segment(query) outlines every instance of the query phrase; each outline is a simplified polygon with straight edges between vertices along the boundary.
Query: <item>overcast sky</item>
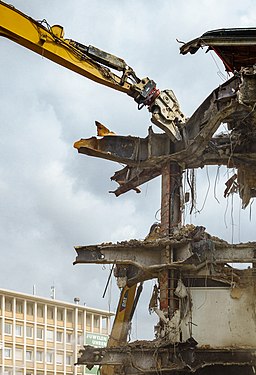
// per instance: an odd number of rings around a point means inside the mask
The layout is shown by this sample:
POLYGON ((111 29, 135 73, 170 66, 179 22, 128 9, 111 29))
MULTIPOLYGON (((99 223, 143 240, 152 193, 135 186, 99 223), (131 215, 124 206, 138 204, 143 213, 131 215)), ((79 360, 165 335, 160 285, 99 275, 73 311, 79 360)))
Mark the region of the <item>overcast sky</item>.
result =
MULTIPOLYGON (((146 110, 138 111, 133 100, 126 95, 94 83, 43 58, 8 40, 1 38, 0 43, 1 53, 0 150, 1 154, 0 173, 0 192, 1 196, 0 215, 0 236, 1 244, 0 287, 30 293, 35 283, 38 295, 49 297, 51 284, 55 286, 57 299, 73 302, 74 296, 79 296, 82 303, 99 308, 114 309, 119 291, 113 281, 110 294, 105 300, 101 298, 109 272, 109 267, 72 265, 75 255, 73 246, 145 237, 160 207, 160 179, 144 184, 141 195, 130 192, 118 198, 107 192, 117 187, 108 178, 122 166, 111 162, 79 155, 72 145, 76 140, 96 135, 94 121, 98 120, 118 134, 146 136, 151 117, 146 110)), ((256 26, 255 1, 203 0, 121 1, 115 0, 109 1, 13 0, 12 5, 38 20, 46 19, 50 25, 59 24, 64 26, 65 36, 87 45, 91 44, 123 58, 136 72, 139 77, 148 76, 156 81, 160 89, 171 88, 175 93, 186 116, 190 116, 208 94, 223 81, 224 71, 220 60, 202 51, 193 56, 181 56, 176 38, 186 42, 209 30, 218 28, 256 26)), ((228 178, 228 171, 224 168, 219 172, 220 178, 214 193, 216 168, 197 172, 198 209, 202 208, 209 187, 206 203, 200 215, 186 215, 186 221, 205 226, 208 232, 234 242, 254 240, 255 229, 254 205, 241 213, 239 200, 230 198, 228 202, 221 199, 225 188, 224 183, 228 178), (216 194, 221 203, 217 203, 216 194)), ((143 295, 136 321, 147 315, 148 295, 143 295)), ((148 324, 147 337, 153 328, 148 324)), ((149 291, 152 285, 149 281, 149 291)))

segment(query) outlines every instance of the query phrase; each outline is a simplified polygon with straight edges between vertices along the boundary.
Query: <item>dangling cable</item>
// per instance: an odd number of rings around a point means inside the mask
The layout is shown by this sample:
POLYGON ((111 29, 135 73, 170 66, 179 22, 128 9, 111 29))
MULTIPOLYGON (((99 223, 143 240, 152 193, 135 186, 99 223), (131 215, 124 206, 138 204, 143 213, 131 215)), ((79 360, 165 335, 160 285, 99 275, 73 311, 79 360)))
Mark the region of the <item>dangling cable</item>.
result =
POLYGON ((201 212, 204 208, 206 203, 206 199, 207 200, 210 188, 210 180, 208 170, 208 166, 206 166, 206 173, 207 177, 208 185, 205 197, 203 203, 203 204, 200 210, 197 211, 198 213, 202 213, 201 212))
POLYGON ((114 264, 113 264, 111 269, 110 270, 110 271, 107 281, 102 297, 103 298, 105 298, 106 293, 109 285, 112 273, 114 268, 114 264))
POLYGON ((220 202, 217 197, 216 191, 216 187, 217 183, 219 180, 219 176, 220 166, 218 166, 217 168, 216 177, 215 175, 214 190, 214 197, 216 201, 220 204, 220 202))

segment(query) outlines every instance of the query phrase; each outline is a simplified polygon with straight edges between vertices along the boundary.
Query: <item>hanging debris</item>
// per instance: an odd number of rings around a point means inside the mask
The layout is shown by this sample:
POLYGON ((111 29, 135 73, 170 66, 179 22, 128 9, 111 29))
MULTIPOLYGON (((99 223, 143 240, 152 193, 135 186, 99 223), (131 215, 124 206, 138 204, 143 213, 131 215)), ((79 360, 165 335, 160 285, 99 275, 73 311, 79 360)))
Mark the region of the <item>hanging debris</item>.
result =
POLYGON ((238 181, 239 190, 239 194, 242 201, 242 207, 245 208, 247 207, 252 197, 256 197, 256 168, 252 166, 253 167, 244 167, 238 168, 237 183, 238 181))

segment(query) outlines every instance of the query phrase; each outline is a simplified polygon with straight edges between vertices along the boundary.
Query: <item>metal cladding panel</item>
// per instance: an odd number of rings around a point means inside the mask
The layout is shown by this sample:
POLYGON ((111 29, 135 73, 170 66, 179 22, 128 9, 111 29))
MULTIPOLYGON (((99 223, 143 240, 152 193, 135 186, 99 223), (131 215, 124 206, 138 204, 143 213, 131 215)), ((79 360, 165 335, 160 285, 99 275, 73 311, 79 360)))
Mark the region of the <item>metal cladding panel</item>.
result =
MULTIPOLYGON (((190 289, 192 301, 192 335, 197 342, 199 346, 222 348, 233 347, 247 347, 256 348, 256 307, 255 288, 249 287, 241 289, 235 288, 201 288, 195 287, 190 289)), ((187 327, 185 323, 184 328, 187 327)))

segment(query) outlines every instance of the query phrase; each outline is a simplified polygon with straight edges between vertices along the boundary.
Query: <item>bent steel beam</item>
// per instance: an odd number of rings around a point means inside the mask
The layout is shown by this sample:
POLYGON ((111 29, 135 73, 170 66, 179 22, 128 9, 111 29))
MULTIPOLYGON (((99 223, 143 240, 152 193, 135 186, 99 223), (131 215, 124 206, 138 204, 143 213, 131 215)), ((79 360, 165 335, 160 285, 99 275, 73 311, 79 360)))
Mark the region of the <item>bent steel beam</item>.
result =
POLYGON ((173 143, 166 134, 155 134, 150 126, 147 138, 111 135, 100 138, 93 137, 75 142, 74 146, 80 153, 126 164, 128 168, 116 173, 112 178, 120 184, 119 188, 114 192, 117 196, 132 189, 136 189, 140 185, 160 175, 163 165, 172 161, 179 163, 184 168, 196 168, 208 165, 225 165, 239 168, 248 165, 256 168, 256 149, 255 145, 256 133, 256 114, 254 106, 256 99, 256 69, 242 69, 240 77, 234 77, 213 91, 198 108, 182 128, 183 140, 173 143), (226 123, 230 131, 223 137, 214 135, 221 123, 226 123))
MULTIPOLYGON (((141 241, 137 240, 125 241, 117 244, 105 243, 97 245, 81 246, 75 247, 77 254, 74 264, 91 264, 113 264, 125 266, 125 275, 127 279, 127 284, 132 285, 137 282, 157 277, 163 269, 181 269, 184 271, 197 271, 206 264, 223 265, 227 263, 256 263, 256 243, 252 242, 241 244, 230 244, 205 234, 203 236, 191 238, 189 233, 182 236, 185 230, 185 226, 181 231, 179 236, 160 238, 153 241, 141 241), (172 253, 171 261, 166 262, 167 257, 167 253, 172 253)), ((195 232, 199 233, 201 227, 195 227, 195 232)))
POLYGON ((194 373, 197 369, 208 366, 216 365, 235 366, 233 365, 247 366, 255 366, 256 362, 255 349, 249 350, 242 348, 210 349, 212 348, 196 348, 196 340, 191 339, 184 343, 170 346, 161 347, 157 341, 149 343, 141 342, 130 344, 120 348, 94 348, 90 346, 85 346, 80 352, 81 356, 78 360, 78 365, 86 365, 90 368, 94 365, 105 365, 109 364, 120 367, 120 374, 139 375, 151 375, 176 373, 176 371, 188 371, 194 373))

